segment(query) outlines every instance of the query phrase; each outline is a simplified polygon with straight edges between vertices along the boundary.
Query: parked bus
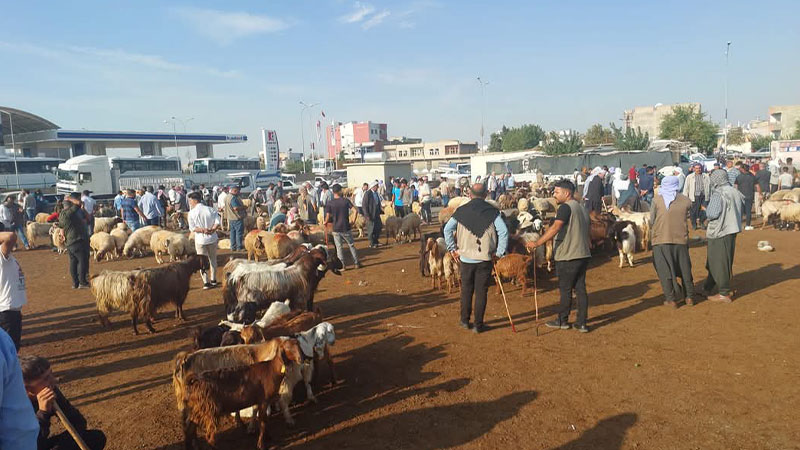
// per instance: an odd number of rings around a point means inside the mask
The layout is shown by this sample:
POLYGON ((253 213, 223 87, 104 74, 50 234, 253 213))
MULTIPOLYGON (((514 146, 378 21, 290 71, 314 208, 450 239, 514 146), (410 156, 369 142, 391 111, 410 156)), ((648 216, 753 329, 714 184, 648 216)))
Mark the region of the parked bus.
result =
POLYGON ((90 190, 95 198, 112 198, 120 189, 137 188, 149 185, 156 187, 162 184, 166 186, 185 185, 185 180, 180 168, 180 160, 174 157, 152 156, 128 157, 114 157, 98 155, 82 155, 70 159, 58 165, 57 180, 57 193, 62 194, 79 191, 90 190))
POLYGON ((45 189, 55 187, 57 179, 55 172, 58 166, 63 160, 57 158, 37 157, 17 157, 15 162, 15 158, 3 155, 0 158, 0 189, 35 189, 45 189))
POLYGON ((336 170, 335 161, 330 159, 315 159, 312 164, 312 173, 316 175, 323 176, 330 175, 332 171, 336 170))
POLYGON ((231 156, 226 158, 201 158, 193 161, 191 174, 187 174, 187 183, 191 185, 198 185, 203 184, 207 186, 229 183, 230 175, 248 172, 255 176, 260 170, 260 162, 258 158, 250 158, 238 156, 231 156))

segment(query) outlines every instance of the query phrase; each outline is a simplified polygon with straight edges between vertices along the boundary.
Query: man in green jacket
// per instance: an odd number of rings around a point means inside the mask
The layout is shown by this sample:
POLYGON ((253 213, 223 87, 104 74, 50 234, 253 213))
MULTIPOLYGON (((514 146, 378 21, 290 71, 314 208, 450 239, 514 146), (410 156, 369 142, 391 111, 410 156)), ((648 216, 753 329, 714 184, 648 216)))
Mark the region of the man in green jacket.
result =
POLYGON ((88 218, 81 206, 80 193, 74 192, 64 199, 65 208, 59 215, 59 227, 64 230, 65 242, 69 256, 70 272, 74 289, 89 287, 88 276, 89 258, 88 218))

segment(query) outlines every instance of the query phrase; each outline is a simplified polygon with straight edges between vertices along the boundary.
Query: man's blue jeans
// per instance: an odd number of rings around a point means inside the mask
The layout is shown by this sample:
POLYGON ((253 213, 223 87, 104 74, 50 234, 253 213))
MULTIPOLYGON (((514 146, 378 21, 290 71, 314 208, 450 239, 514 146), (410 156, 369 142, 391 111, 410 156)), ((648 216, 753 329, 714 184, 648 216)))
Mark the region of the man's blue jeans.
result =
POLYGON ((243 243, 244 225, 242 220, 229 220, 230 230, 231 250, 243 250, 243 243))

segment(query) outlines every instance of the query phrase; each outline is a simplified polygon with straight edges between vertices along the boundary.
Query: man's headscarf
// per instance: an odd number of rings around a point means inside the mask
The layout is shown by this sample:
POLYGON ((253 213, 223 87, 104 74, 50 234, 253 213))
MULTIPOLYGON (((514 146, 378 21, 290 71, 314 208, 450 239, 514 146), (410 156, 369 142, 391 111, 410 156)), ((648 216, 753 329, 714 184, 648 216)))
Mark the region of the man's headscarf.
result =
POLYGON ((605 172, 602 168, 601 166, 597 166, 592 170, 590 174, 587 178, 584 185, 583 191, 583 195, 584 199, 586 197, 588 193, 589 185, 594 178, 600 174, 605 172))
POLYGON ((669 206, 675 199, 678 192, 679 186, 679 178, 676 176, 667 176, 662 179, 660 188, 659 193, 662 197, 664 201, 666 208, 669 208, 669 206))
POLYGON ((712 171, 710 175, 710 183, 712 188, 717 188, 730 185, 729 178, 727 171, 723 169, 717 169, 712 171))

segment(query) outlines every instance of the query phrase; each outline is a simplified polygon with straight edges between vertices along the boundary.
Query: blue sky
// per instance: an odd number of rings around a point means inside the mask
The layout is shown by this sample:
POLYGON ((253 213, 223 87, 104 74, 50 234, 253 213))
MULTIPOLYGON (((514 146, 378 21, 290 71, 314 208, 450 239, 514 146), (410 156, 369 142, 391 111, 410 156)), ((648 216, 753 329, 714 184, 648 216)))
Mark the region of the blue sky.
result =
MULTIPOLYGON (((498 1, 492 2, 421 0, 406 1, 278 0, 209 2, 112 1, 0 2, 0 103, 42 115, 65 128, 111 130, 168 130, 162 121, 169 116, 192 117, 188 131, 247 133, 251 143, 216 147, 218 153, 257 154, 260 127, 277 130, 282 150, 300 148, 300 100, 320 103, 329 121, 368 120, 388 123, 389 134, 438 139, 479 140, 481 99, 476 75, 490 81, 486 89, 486 134, 504 124, 538 123, 547 129, 585 129, 592 124, 621 120, 623 110, 635 106, 698 100, 715 121, 723 118, 724 43, 731 39, 729 116, 733 121, 764 117, 769 105, 800 103, 800 35, 796 21, 800 11, 800 1, 775 0, 767 3, 705 1, 498 1)), ((317 107, 305 127, 307 142, 320 111, 317 107)))

